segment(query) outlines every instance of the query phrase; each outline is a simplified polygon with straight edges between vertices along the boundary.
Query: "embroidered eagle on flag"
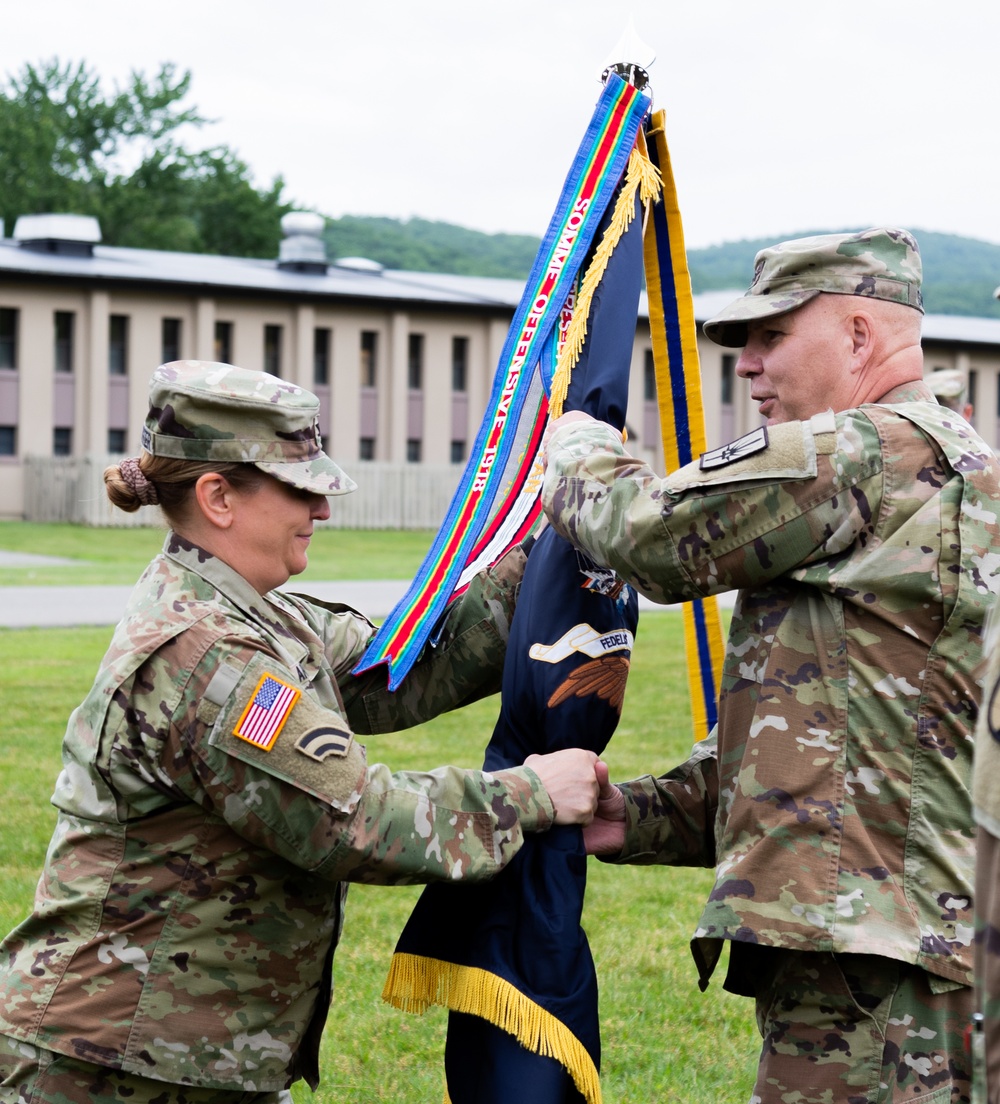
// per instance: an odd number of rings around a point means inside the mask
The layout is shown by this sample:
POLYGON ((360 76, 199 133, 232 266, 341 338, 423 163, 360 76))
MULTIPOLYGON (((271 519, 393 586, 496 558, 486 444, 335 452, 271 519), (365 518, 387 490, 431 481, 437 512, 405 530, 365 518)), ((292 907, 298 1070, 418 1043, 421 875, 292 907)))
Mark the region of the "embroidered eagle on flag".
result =
POLYGON ((618 655, 608 655, 588 662, 574 669, 546 702, 551 709, 559 705, 572 696, 583 698, 593 694, 608 703, 620 716, 630 663, 628 658, 618 655))

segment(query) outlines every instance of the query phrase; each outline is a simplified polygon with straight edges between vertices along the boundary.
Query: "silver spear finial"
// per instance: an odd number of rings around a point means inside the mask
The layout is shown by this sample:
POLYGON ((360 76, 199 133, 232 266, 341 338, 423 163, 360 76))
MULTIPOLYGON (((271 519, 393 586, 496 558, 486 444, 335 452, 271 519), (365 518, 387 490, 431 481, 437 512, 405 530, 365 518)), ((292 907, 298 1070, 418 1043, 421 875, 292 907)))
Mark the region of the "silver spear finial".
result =
POLYGON ((635 29, 633 19, 630 15, 625 31, 618 43, 604 63, 600 77, 602 83, 606 81, 609 74, 614 71, 625 80, 639 89, 644 88, 648 82, 648 70, 655 59, 655 52, 640 39, 635 29))

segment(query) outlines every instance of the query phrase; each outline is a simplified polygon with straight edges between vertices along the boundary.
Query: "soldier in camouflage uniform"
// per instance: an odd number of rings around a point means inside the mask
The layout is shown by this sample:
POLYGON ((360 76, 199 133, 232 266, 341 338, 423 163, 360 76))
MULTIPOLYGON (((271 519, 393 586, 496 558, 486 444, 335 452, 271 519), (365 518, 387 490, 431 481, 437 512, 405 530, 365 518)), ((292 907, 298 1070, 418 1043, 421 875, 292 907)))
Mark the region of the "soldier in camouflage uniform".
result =
POLYGON ((968 390, 966 377, 964 373, 957 369, 934 369, 926 377, 926 381, 935 397, 940 404, 962 415, 966 420, 971 422, 973 417, 973 405, 967 401, 968 390))
POLYGON ((978 827, 975 887, 976 921, 976 979, 981 1017, 973 1042, 978 1063, 977 1075, 982 1085, 972 1104, 1000 1104, 1000 786, 996 783, 1000 775, 1000 617, 994 615, 987 629, 986 653, 989 658, 984 684, 983 706, 977 727, 973 789, 974 812, 978 827))
POLYGON ((1000 584, 1000 464, 969 424, 938 404, 922 379, 920 261, 916 243, 905 230, 879 229, 790 241, 758 253, 753 284, 745 295, 704 326, 722 346, 744 347, 737 366, 768 424, 662 479, 625 452, 619 433, 597 422, 568 414, 550 430, 543 502, 554 528, 656 602, 673 602, 738 590, 725 656, 716 729, 672 772, 604 789, 587 849, 621 862, 716 866, 716 881, 691 943, 704 989, 726 943, 731 947, 726 988, 755 998, 763 1043, 752 1101, 772 1103, 968 1100, 970 1067, 961 1036, 972 1012, 972 895, 974 836, 969 787, 983 625, 1000 584))
POLYGON ((0 1082, 4 1101, 58 1104, 128 1100, 134 1104, 205 1104, 288 1101, 284 1089, 300 1077, 316 1088, 318 1046, 330 996, 332 956, 341 931, 346 882, 408 883, 492 876, 516 854, 527 832, 590 819, 598 792, 594 753, 576 750, 529 758, 524 767, 489 774, 446 767, 429 773, 396 772, 368 763, 355 732, 378 733, 411 725, 499 689, 506 635, 525 555, 519 549, 479 576, 450 614, 442 635, 398 693, 387 693, 385 671, 350 674, 375 630, 369 620, 348 608, 274 590, 304 568, 314 521, 330 516, 327 498, 355 487, 320 447, 315 396, 271 376, 222 365, 180 361, 160 367, 153 377, 141 459, 129 459, 105 473, 111 499, 128 509, 159 501, 173 528, 135 589, 89 694, 70 719, 55 794, 58 818, 31 916, 6 938, 0 952, 0 1082))

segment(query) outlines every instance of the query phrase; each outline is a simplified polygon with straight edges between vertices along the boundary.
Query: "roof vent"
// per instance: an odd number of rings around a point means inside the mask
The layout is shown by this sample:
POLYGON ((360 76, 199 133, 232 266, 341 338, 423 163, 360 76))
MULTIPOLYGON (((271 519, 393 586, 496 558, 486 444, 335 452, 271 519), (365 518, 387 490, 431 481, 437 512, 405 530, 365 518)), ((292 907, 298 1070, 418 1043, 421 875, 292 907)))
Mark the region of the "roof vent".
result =
POLYGON ((376 261, 367 258, 359 257, 346 257, 337 259, 334 263, 335 267, 360 272, 366 272, 376 275, 380 275, 385 269, 384 265, 376 261))
POLYGON ((93 256, 93 246, 102 240, 98 221, 95 217, 75 214, 36 214, 17 217, 12 237, 22 248, 43 253, 74 256, 93 256))
POLYGON ((322 237, 325 221, 321 215, 308 212, 289 212, 282 217, 281 226, 284 238, 280 244, 278 268, 287 271, 325 275, 328 267, 324 243, 322 237))

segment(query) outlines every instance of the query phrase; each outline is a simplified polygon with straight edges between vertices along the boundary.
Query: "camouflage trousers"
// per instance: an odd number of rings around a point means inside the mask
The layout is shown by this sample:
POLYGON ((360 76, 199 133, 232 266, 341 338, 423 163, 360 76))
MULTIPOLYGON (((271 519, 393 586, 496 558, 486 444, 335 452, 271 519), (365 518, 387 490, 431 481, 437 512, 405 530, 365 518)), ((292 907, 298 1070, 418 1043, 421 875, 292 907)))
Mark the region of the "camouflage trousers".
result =
POLYGON ((970 1098, 970 1065, 964 1035, 973 1011, 973 989, 964 986, 935 994, 929 974, 917 967, 875 955, 788 951, 760 947, 759 973, 756 984, 757 1020, 763 1043, 751 1104, 887 1104, 914 1100, 929 1104, 967 1104, 970 1098))
POLYGON ((0 1104, 292 1104, 291 1094, 286 1090, 272 1092, 232 1091, 171 1084, 83 1062, 71 1057, 26 1044, 0 1033, 0 1104))

